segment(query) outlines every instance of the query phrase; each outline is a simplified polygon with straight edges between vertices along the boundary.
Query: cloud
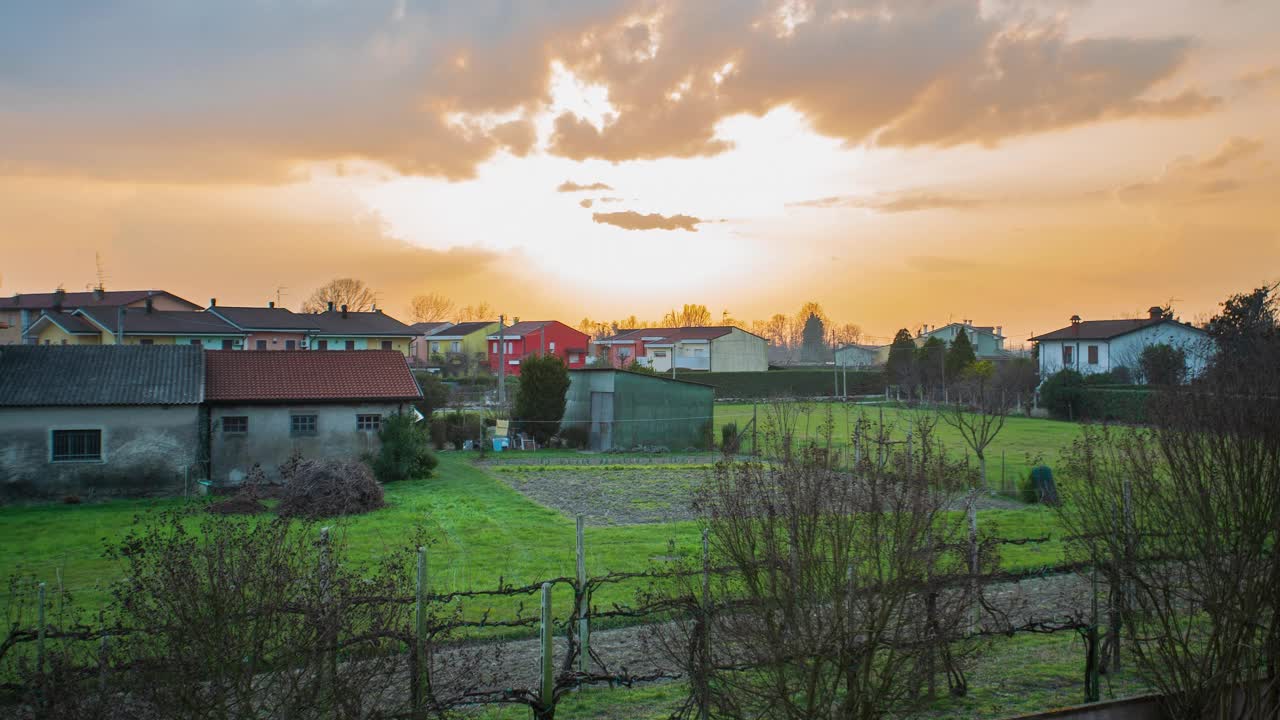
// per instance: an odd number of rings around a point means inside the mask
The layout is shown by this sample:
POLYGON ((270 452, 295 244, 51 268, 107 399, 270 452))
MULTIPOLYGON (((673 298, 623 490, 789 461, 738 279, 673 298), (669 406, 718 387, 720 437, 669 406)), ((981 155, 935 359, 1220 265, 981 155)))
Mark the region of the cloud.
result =
POLYGON ((1280 89, 1280 65, 1279 65, 1246 72, 1239 76, 1239 83, 1250 91, 1273 89, 1280 89))
POLYGON ((588 208, 592 207, 594 201, 591 199, 584 199, 579 201, 579 205, 584 208, 588 208))
POLYGON ((1259 139, 1236 136, 1227 140, 1218 150, 1203 158, 1181 157, 1171 162, 1160 175, 1152 180, 1128 184, 1115 191, 1116 198, 1127 204, 1136 205, 1156 203, 1188 203, 1201 201, 1238 192, 1252 183, 1266 182, 1257 164, 1247 166, 1246 161, 1258 156, 1264 150, 1264 142, 1259 139), (1234 173, 1227 177, 1226 172, 1234 173))
POLYGON ((590 191, 613 190, 612 187, 602 182, 595 182, 587 184, 581 184, 571 181, 565 181, 556 188, 557 192, 563 193, 585 191, 590 191))
POLYGON ((886 193, 873 196, 832 196, 787 204, 790 207, 825 208, 854 208, 867 209, 885 213, 898 213, 945 209, 957 210, 974 208, 984 204, 980 199, 939 192, 919 190, 910 190, 894 193, 886 193))
POLYGON ((607 213, 593 213, 592 218, 594 222, 612 225, 628 230, 685 230, 691 232, 697 232, 697 225, 708 221, 699 218, 681 214, 666 216, 654 213, 648 214, 641 214, 634 211, 624 211, 607 213))
POLYGON ((1221 102, 1192 87, 1167 91, 1192 52, 1192 39, 1178 36, 1072 38, 1062 20, 1034 20, 1037 13, 985 12, 972 0, 811 2, 800 15, 783 13, 778 2, 676 2, 672 0, 612 0, 589 3, 514 3, 495 16, 489 3, 268 3, 228 0, 212 11, 191 4, 121 4, 105 13, 88 4, 77 12, 34 2, 8 14, 0 32, 0 137, 22 137, 6 149, 0 172, 12 174, 77 174, 154 182, 286 182, 307 164, 366 160, 384 164, 399 172, 457 180, 475 177, 477 165, 503 153, 521 156, 541 150, 572 159, 626 160, 714 155, 732 148, 716 131, 722 120, 740 114, 760 116, 785 105, 803 114, 816 132, 852 145, 870 142, 891 146, 997 144, 1008 138, 1125 117, 1181 117, 1215 110, 1221 102), (552 102, 553 64, 559 63, 582 84, 602 90, 610 106, 599 125, 552 102), (534 129, 544 122, 552 129, 543 148, 534 129))

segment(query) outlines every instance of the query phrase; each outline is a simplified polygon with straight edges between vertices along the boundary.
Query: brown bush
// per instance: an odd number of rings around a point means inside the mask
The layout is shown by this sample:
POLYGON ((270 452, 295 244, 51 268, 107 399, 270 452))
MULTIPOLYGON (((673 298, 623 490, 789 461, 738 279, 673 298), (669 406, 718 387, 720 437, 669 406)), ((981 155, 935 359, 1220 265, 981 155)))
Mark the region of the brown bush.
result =
POLYGON ((264 512, 267 508, 250 493, 241 492, 217 502, 211 503, 206 509, 209 513, 225 515, 256 514, 264 512))
POLYGON ((374 478, 368 466, 361 462, 341 460, 308 460, 300 463, 293 477, 284 487, 277 510, 280 515, 286 517, 321 518, 364 513, 384 506, 382 487, 374 478))

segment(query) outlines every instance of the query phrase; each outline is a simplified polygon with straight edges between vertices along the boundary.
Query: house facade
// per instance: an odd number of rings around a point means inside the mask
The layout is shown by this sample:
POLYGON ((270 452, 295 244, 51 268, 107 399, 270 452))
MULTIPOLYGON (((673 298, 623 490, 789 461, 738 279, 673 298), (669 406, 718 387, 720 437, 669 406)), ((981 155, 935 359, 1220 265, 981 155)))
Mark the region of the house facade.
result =
POLYGON ((443 331, 452 326, 450 322, 417 322, 408 325, 416 333, 410 344, 409 360, 412 365, 425 366, 431 363, 431 357, 429 337, 435 333, 443 331))
POLYGON ((70 313, 79 308, 142 308, 149 298, 155 310, 198 310, 197 305, 164 290, 107 291, 100 289, 82 292, 69 292, 58 290, 48 293, 29 293, 0 298, 0 345, 32 342, 27 336, 28 329, 45 313, 70 313))
POLYGON ((198 347, 91 347, 52 345, 46 346, 0 346, 0 448, 0 498, 5 500, 50 499, 72 496, 84 498, 173 494, 196 490, 196 481, 204 478, 205 445, 203 408, 204 354, 198 347))
POLYGON ((72 321, 47 312, 28 329, 27 337, 30 344, 173 345, 190 345, 226 349, 243 349, 245 334, 217 316, 198 311, 167 311, 155 309, 148 299, 142 308, 80 308, 71 313, 72 320, 79 320, 79 333, 70 327, 72 321), (87 334, 88 329, 96 330, 98 335, 96 341, 87 334))
POLYGON ((1030 338, 1038 347, 1040 376, 1042 380, 1064 369, 1072 369, 1084 374, 1106 373, 1118 368, 1136 369, 1143 351, 1152 345, 1165 344, 1185 351, 1187 378, 1194 378, 1202 373, 1210 361, 1213 351, 1211 340, 1203 330, 1164 315, 1160 307, 1151 307, 1146 318, 1132 319, 1085 321, 1078 316, 1072 316, 1070 326, 1030 338))
MULTIPOLYGON (((969 321, 947 323, 943 326, 924 326, 918 330, 916 335, 913 339, 917 347, 921 347, 931 338, 935 337, 950 346, 961 332, 965 333, 973 347, 976 358, 980 360, 997 360, 1008 356, 1004 346, 1005 338, 1002 333, 1002 326, 975 326, 969 321)), ((884 354, 887 360, 887 345, 884 354)))
POLYGON ((463 372, 488 364, 488 336, 497 332, 498 326, 497 321, 477 321, 454 324, 448 324, 415 342, 423 358, 423 363, 443 368, 452 374, 463 372))
POLYGON ((317 325, 308 314, 296 314, 285 308, 277 308, 273 302, 269 302, 266 307, 218 306, 216 298, 211 298, 207 312, 224 320, 244 335, 243 350, 290 350, 307 349, 309 336, 318 330, 317 325))
POLYGON ((598 451, 658 446, 677 451, 692 448, 706 450, 711 440, 715 387, 670 378, 604 367, 571 370, 562 427, 577 426, 587 428, 590 448, 598 451))
POLYGON ((489 368, 496 375, 502 363, 506 364, 505 374, 519 376, 522 359, 531 355, 554 355, 561 358, 569 369, 585 368, 590 339, 588 335, 557 321, 529 321, 517 322, 498 333, 496 327, 494 333, 486 336, 489 368))
POLYGON ((421 392, 409 368, 405 355, 395 349, 352 353, 327 353, 296 351, 264 352, 207 352, 205 397, 209 416, 210 478, 215 488, 235 487, 244 481, 256 463, 270 481, 279 479, 278 467, 297 450, 304 459, 358 458, 379 448, 378 432, 383 419, 395 413, 413 412, 411 403, 421 399, 421 392))
POLYGON ((768 369, 768 342, 763 338, 736 327, 653 328, 629 330, 596 342, 597 355, 606 365, 625 369, 633 360, 658 372, 670 372, 673 366, 678 370, 725 372, 764 371, 768 369))
POLYGON ((370 311, 349 311, 345 305, 335 309, 333 302, 329 304, 329 310, 313 314, 302 314, 316 327, 308 334, 308 348, 314 350, 394 350, 407 358, 410 354, 410 345, 415 337, 415 330, 377 309, 370 311))

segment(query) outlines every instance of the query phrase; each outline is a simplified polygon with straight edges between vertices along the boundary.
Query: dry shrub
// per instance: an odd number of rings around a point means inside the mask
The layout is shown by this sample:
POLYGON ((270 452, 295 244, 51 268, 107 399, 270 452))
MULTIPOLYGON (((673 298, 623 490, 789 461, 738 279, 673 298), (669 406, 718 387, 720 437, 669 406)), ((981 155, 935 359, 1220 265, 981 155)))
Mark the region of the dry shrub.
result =
POLYGON ((280 503, 277 508, 280 515, 286 517, 321 518, 364 513, 384 507, 383 488, 374 478, 368 466, 361 462, 344 460, 308 460, 299 464, 293 477, 284 487, 280 503))
POLYGON ((225 515, 256 514, 264 512, 267 508, 250 493, 240 492, 223 500, 212 503, 206 508, 207 512, 215 514, 225 515))

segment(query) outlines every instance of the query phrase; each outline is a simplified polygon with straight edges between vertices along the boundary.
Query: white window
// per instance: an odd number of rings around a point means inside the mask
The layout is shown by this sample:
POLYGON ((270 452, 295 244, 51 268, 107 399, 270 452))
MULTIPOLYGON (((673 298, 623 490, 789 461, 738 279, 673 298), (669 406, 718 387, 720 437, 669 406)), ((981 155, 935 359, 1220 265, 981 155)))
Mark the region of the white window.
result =
POLYGON ((510 365, 519 365, 521 360, 517 359, 513 359, 508 361, 509 366, 510 365))
POLYGON ((665 358, 667 356, 667 352, 664 350, 656 350, 652 352, 654 357, 661 357, 665 358))
POLYGON ((553 353, 555 352, 555 341, 550 341, 548 347, 549 347, 549 351, 553 353))
POLYGON ((509 341, 504 343, 505 349, 505 354, 511 354, 513 351, 513 343, 509 341))
POLYGON ((575 363, 579 362, 579 353, 569 353, 568 358, 569 363, 575 363))
POLYGON ((457 340, 453 340, 455 341, 451 341, 451 352, 456 353, 461 352, 461 341, 457 340))
POLYGON ((498 353, 498 349, 497 342, 493 342, 492 344, 491 342, 491 353, 496 354, 498 353))

